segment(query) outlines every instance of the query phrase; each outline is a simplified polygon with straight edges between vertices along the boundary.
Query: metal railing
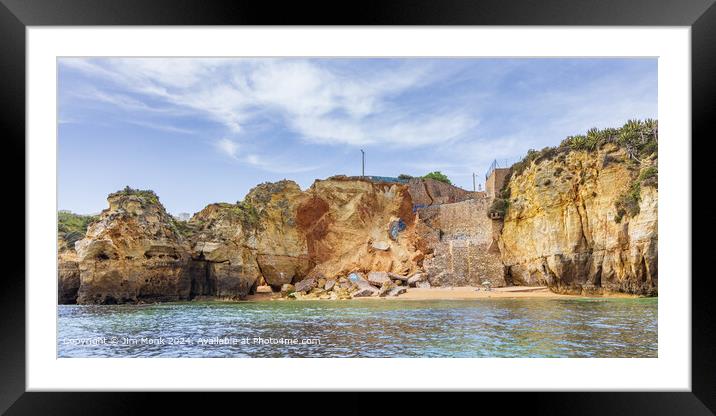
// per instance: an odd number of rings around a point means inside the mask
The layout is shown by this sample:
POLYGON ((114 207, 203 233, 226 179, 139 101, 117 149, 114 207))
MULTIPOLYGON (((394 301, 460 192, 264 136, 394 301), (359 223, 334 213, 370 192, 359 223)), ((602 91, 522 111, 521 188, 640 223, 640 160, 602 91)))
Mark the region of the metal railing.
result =
POLYGON ((495 169, 499 167, 497 160, 495 159, 490 165, 486 173, 485 174, 485 179, 487 180, 492 173, 493 173, 495 169))
POLYGON ((364 176, 364 178, 374 182, 378 182, 399 183, 404 183, 402 184, 408 183, 409 179, 401 179, 396 177, 374 176, 364 176))
POLYGON ((503 159, 501 164, 496 158, 490 165, 486 173, 485 174, 486 181, 489 177, 494 171, 495 170, 499 168, 509 168, 515 163, 519 161, 519 159, 514 160, 508 159, 503 159))

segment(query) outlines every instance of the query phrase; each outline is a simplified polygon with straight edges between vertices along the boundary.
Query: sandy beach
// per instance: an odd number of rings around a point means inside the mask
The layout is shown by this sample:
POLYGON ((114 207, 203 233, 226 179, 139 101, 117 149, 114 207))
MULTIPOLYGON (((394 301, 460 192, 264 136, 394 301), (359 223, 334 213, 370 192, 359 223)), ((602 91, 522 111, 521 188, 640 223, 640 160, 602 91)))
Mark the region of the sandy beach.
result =
POLYGON ((465 287, 443 287, 421 288, 408 288, 407 292, 392 299, 413 300, 449 300, 451 299, 460 300, 488 298, 568 298, 577 296, 558 294, 550 291, 546 286, 526 287, 512 287, 494 288, 490 291, 480 288, 467 286, 465 287))
MULTIPOLYGON (((407 288, 407 292, 396 297, 365 297, 353 298, 360 301, 369 300, 461 300, 493 298, 540 298, 544 299, 549 298, 553 299, 586 297, 588 296, 561 294, 552 292, 545 286, 517 286, 494 288, 490 291, 479 288, 468 286, 462 287, 453 287, 407 288)), ((264 301, 280 299, 277 293, 258 293, 246 297, 245 301, 264 301)), ((589 297, 635 297, 635 296, 623 294, 607 294, 603 295, 595 295, 589 297)))

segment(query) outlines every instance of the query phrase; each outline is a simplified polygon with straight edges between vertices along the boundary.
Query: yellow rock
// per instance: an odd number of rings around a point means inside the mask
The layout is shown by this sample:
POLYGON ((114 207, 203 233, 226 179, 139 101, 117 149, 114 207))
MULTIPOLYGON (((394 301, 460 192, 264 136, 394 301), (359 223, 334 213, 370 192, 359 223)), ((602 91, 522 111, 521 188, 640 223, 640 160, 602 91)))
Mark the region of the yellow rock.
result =
MULTIPOLYGON (((596 152, 574 151, 532 164, 521 174, 510 180, 510 201, 500 239, 500 247, 503 261, 507 268, 507 279, 513 283, 527 285, 546 284, 559 292, 598 292, 602 290, 654 295, 657 290, 657 209, 658 193, 655 187, 641 186, 640 212, 632 218, 624 217, 619 224, 615 220, 615 202, 628 188, 639 173, 627 160, 626 152, 609 143, 596 152)), ((656 161, 644 161, 644 166, 649 166, 656 161)))

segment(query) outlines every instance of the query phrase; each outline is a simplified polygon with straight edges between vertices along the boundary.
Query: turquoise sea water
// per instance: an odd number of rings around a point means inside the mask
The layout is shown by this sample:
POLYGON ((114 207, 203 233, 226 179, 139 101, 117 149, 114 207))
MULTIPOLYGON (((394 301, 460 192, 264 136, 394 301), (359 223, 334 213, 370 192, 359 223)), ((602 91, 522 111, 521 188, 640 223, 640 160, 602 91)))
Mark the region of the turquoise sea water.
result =
POLYGON ((65 305, 58 306, 58 357, 657 357, 657 299, 580 299, 483 299, 464 301, 365 300, 329 301, 275 301, 230 303, 200 302, 142 305, 91 306, 65 305))

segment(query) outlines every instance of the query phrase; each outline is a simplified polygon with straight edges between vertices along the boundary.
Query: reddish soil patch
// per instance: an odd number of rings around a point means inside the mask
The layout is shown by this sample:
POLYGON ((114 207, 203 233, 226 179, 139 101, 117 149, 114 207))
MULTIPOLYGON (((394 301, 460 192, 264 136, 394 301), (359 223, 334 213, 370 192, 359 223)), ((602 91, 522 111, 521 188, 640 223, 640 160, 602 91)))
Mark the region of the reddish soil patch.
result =
POLYGON ((310 260, 315 263, 320 263, 330 258, 331 252, 321 244, 321 240, 324 238, 328 231, 330 220, 328 216, 325 216, 329 209, 329 205, 321 198, 313 196, 298 207, 297 214, 297 223, 299 227, 306 234, 307 247, 310 260))
POLYGON ((399 217, 403 219, 406 224, 412 224, 415 218, 415 215, 413 211, 413 204, 411 196, 407 187, 404 187, 401 191, 401 204, 399 208, 399 217))

